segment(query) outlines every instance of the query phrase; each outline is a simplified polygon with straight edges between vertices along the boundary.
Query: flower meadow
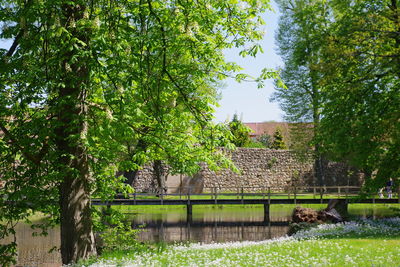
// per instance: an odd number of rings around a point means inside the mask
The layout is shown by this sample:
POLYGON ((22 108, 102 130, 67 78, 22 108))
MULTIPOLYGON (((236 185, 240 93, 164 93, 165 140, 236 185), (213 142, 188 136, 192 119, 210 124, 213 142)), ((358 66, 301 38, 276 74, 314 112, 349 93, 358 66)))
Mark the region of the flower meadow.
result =
POLYGON ((345 266, 400 266, 400 218, 389 218, 391 219, 370 220, 366 219, 355 222, 349 222, 338 224, 324 224, 317 227, 301 231, 292 236, 287 236, 276 239, 254 242, 250 241, 206 244, 197 243, 186 245, 177 245, 169 246, 158 252, 153 251, 117 253, 105 255, 95 263, 85 265, 90 267, 111 266, 216 266, 345 266))

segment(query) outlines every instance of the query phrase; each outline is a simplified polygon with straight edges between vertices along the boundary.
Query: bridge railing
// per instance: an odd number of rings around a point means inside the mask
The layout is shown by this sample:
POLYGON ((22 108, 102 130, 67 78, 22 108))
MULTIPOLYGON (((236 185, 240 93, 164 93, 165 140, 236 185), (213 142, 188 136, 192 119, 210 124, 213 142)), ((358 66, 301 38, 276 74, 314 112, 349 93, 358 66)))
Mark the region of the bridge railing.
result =
MULTIPOLYGON (((256 198, 262 199, 275 198, 285 198, 292 199, 309 198, 311 197, 316 199, 331 198, 346 198, 358 195, 360 192, 360 187, 354 186, 294 186, 276 187, 260 186, 256 187, 252 186, 236 186, 228 187, 215 186, 211 187, 203 187, 200 192, 190 187, 168 187, 160 192, 138 192, 129 194, 128 198, 139 199, 153 198, 170 199, 233 199, 256 198)), ((117 198, 121 197, 125 197, 118 194, 117 198)))

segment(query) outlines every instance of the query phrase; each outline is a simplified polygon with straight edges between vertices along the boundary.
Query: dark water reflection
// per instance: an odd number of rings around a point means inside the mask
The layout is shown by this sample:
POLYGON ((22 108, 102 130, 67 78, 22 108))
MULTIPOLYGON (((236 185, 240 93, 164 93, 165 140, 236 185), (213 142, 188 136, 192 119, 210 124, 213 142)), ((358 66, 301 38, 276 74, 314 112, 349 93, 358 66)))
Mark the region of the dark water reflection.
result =
POLYGON ((187 224, 176 227, 174 226, 166 226, 162 224, 158 227, 153 227, 139 234, 139 238, 142 240, 149 240, 158 242, 162 241, 167 242, 185 242, 189 241, 194 242, 202 242, 206 243, 240 241, 249 240, 256 241, 274 238, 282 236, 286 234, 288 230, 288 226, 267 226, 269 224, 253 226, 247 223, 240 226, 232 225, 234 226, 222 226, 216 223, 214 226, 204 226, 187 224))
MULTIPOLYGON (((157 242, 161 241, 170 243, 177 242, 202 242, 207 243, 251 240, 256 241, 279 237, 287 234, 291 212, 294 206, 284 205, 272 205, 269 222, 265 220, 262 206, 232 207, 212 207, 203 208, 194 206, 192 221, 187 221, 185 208, 167 209, 143 209, 137 212, 134 208, 126 210, 133 226, 147 225, 139 235, 139 240, 150 242, 157 242)), ((49 253, 50 248, 60 245, 60 232, 59 228, 50 229, 48 236, 32 237, 33 230, 28 225, 21 223, 17 225, 18 261, 17 266, 35 267, 55 267, 61 266, 60 256, 58 252, 49 253)), ((376 217, 397 215, 386 205, 349 205, 349 214, 361 217, 376 217)), ((0 242, 7 242, 11 240, 0 240, 0 242)), ((307 207, 323 208, 310 205, 307 207)), ((399 208, 400 204, 395 206, 399 208)))
POLYGON ((132 223, 134 227, 144 224, 145 228, 139 235, 139 239, 143 241, 160 242, 160 241, 169 243, 176 242, 202 242, 206 243, 219 242, 242 241, 247 240, 256 241, 274 238, 285 235, 288 231, 288 223, 291 213, 291 209, 271 211, 271 221, 266 221, 262 207, 253 207, 245 208, 241 207, 209 208, 199 208, 193 207, 193 219, 188 222, 185 210, 174 213, 165 213, 154 216, 148 213, 138 213, 131 216, 132 223))
MULTIPOLYGON (((56 267, 61 266, 61 257, 58 251, 49 252, 52 248, 60 246, 60 231, 59 226, 48 230, 48 236, 37 236, 33 237, 32 235, 35 231, 27 224, 23 223, 19 223, 16 227, 16 239, 18 247, 18 251, 17 266, 32 267, 56 267)), ((8 237, 8 238, 4 240, 0 240, 1 243, 8 243, 12 241, 12 238, 8 237)))

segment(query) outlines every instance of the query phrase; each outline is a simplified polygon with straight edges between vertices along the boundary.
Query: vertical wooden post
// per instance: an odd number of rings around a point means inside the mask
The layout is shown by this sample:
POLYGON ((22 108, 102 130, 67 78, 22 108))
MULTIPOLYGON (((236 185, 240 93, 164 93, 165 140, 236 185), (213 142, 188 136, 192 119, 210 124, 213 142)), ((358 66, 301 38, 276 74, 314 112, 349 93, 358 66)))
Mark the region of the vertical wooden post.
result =
POLYGON ((193 214, 192 209, 192 204, 189 203, 191 202, 188 202, 187 207, 187 223, 191 223, 192 221, 192 212, 193 214))
POLYGON ((136 205, 136 189, 133 196, 134 198, 134 205, 136 205))
POLYGON ((341 195, 341 188, 342 187, 338 186, 338 195, 339 199, 341 195))
POLYGON ((161 201, 161 205, 163 205, 163 191, 162 189, 160 196, 161 201))
POLYGON ((297 204, 297 188, 298 187, 294 186, 294 204, 297 204))
POLYGON ((314 185, 313 190, 313 197, 315 200, 316 194, 316 188, 314 185))
POLYGON ((244 201, 244 190, 242 186, 241 188, 241 202, 243 205, 244 201))
POLYGON ((269 222, 270 220, 270 205, 268 204, 264 204, 264 222, 269 222))
POLYGON ((268 204, 270 204, 271 200, 271 189, 272 188, 268 187, 268 204))

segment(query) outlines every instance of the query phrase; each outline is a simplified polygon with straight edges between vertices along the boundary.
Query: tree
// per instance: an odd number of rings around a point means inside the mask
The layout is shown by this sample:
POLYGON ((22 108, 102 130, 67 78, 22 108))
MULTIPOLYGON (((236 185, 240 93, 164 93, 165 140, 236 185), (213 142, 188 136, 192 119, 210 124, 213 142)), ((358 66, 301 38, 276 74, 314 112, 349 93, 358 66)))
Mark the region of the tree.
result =
MULTIPOLYGON (((400 99, 398 87, 399 69, 399 4, 397 0, 374 1, 348 0, 312 1, 300 0, 296 1, 282 1, 287 8, 279 34, 280 51, 284 52, 285 67, 282 72, 283 79, 287 86, 288 95, 284 95, 284 89, 277 92, 288 114, 297 114, 299 119, 306 113, 302 112, 303 106, 313 113, 313 141, 315 150, 332 159, 346 162, 363 170, 367 177, 367 184, 372 182, 377 186, 382 186, 387 178, 399 176, 399 107, 400 99), (306 99, 299 98, 304 96, 299 89, 304 89, 308 87, 310 91, 306 99), (376 173, 376 179, 371 179, 372 173, 376 173), (312 100, 314 95, 318 95, 317 101, 312 100), (320 116, 316 117, 315 106, 320 116), (291 95, 295 92, 301 94, 291 95)), ((299 123, 312 121, 298 119, 299 123)))
MULTIPOLYGON (((149 0, 127 1, 31 1, 1 1, 0 21, 2 25, 1 38, 14 39, 11 48, 0 51, 0 166, 3 179, 6 183, 0 203, 1 237, 13 233, 14 222, 25 218, 32 212, 40 211, 51 216, 61 226, 61 252, 63 264, 67 264, 96 254, 94 239, 90 200, 93 195, 104 198, 111 197, 122 180, 114 175, 117 170, 135 171, 142 162, 166 159, 176 172, 193 172, 198 169, 198 162, 205 161, 210 167, 228 163, 215 148, 220 140, 211 137, 223 135, 211 122, 213 107, 216 103, 215 90, 218 81, 238 71, 238 65, 225 62, 222 50, 233 46, 240 47, 248 43, 253 54, 257 52, 258 45, 252 42, 262 38, 262 33, 257 30, 262 21, 258 15, 268 7, 267 1, 173 1, 149 0)), ((1 260, 15 253, 15 243, 0 246, 1 260)))
POLYGON ((285 113, 285 120, 291 123, 290 130, 291 140, 295 140, 293 148, 297 151, 309 153, 310 149, 313 149, 315 160, 315 172, 319 185, 324 185, 324 177, 322 165, 321 145, 313 137, 317 136, 321 117, 322 101, 322 86, 320 82, 322 74, 318 67, 321 60, 321 51, 330 22, 330 9, 327 1, 321 1, 299 0, 295 1, 287 0, 281 0, 277 2, 279 6, 281 14, 279 21, 279 27, 276 35, 276 39, 279 53, 284 61, 284 66, 281 70, 281 80, 275 80, 275 92, 271 98, 271 100, 279 102, 281 108, 285 113))
POLYGON ((273 142, 272 136, 266 133, 263 133, 263 134, 259 136, 257 140, 259 140, 257 141, 264 145, 264 147, 269 148, 272 144, 272 140, 273 142))
POLYGON ((273 140, 271 146, 272 149, 287 149, 285 142, 284 143, 282 132, 280 128, 277 128, 274 133, 273 138, 273 140))
POLYGON ((228 126, 231 133, 231 142, 237 147, 243 147, 250 143, 250 139, 249 134, 251 131, 251 129, 244 125, 241 120, 238 119, 238 115, 234 113, 234 115, 231 122, 229 122, 228 126))
POLYGON ((331 5, 334 12, 334 23, 330 30, 330 36, 326 39, 321 58, 321 70, 324 74, 324 109, 321 124, 320 139, 326 152, 333 158, 344 160, 364 170, 368 179, 374 171, 377 179, 367 181, 372 182, 379 186, 383 186, 387 178, 399 176, 400 159, 398 150, 400 142, 399 135, 400 104, 399 77, 400 56, 399 51, 400 40, 399 31, 399 2, 395 0, 377 1, 368 1, 331 1, 331 5))

